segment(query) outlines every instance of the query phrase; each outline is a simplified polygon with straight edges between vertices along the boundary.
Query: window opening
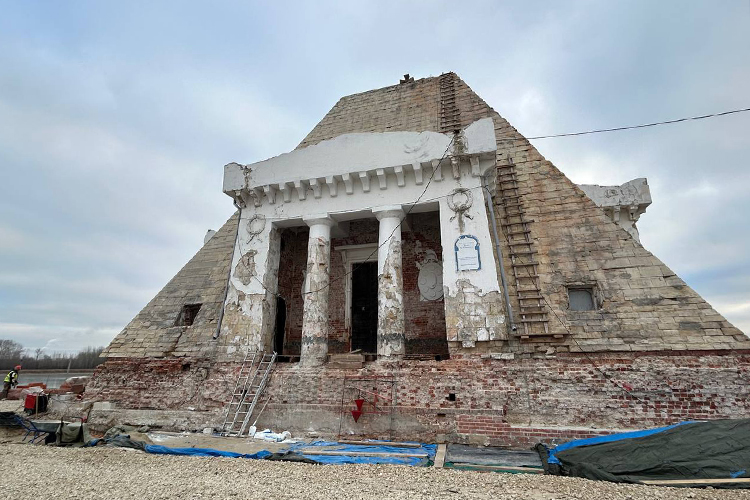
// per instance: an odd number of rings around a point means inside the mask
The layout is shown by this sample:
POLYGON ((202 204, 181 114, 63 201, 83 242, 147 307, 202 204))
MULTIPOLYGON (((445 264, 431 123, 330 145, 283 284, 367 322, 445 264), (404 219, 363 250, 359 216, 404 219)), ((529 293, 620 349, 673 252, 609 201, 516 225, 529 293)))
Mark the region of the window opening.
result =
POLYGON ((579 287, 577 288, 568 288, 569 305, 569 309, 575 311, 588 311, 596 309, 596 303, 594 295, 593 288, 589 287, 579 287))
POLYGON ((175 326, 189 326, 193 325, 195 319, 202 305, 203 304, 187 304, 189 305, 184 305, 178 318, 175 326))

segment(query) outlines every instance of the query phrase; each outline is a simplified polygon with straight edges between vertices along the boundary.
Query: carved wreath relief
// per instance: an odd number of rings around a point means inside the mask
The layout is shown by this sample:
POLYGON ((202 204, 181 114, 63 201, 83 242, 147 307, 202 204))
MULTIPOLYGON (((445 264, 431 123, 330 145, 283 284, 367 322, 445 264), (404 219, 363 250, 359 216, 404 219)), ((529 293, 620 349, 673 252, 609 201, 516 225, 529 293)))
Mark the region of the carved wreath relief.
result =
POLYGON ((473 203, 473 197, 469 189, 461 187, 455 189, 448 195, 447 200, 448 206, 455 214, 449 219, 452 221, 458 217, 459 228, 460 232, 464 232, 464 218, 473 219, 473 218, 468 212, 473 203))

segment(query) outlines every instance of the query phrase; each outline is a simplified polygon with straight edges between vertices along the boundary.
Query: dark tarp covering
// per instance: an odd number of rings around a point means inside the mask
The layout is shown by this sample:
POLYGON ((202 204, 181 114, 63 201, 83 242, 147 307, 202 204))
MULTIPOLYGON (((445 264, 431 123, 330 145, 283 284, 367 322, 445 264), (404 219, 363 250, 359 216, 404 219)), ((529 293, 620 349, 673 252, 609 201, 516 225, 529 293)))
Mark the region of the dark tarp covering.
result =
MULTIPOLYGON (((539 444, 536 448, 542 459, 547 473, 618 482, 636 483, 646 480, 661 480, 750 478, 750 419, 738 419, 701 422, 688 422, 658 429, 613 435, 573 441, 551 449, 539 444)), ((712 484, 711 486, 729 488, 750 488, 748 483, 712 484)))

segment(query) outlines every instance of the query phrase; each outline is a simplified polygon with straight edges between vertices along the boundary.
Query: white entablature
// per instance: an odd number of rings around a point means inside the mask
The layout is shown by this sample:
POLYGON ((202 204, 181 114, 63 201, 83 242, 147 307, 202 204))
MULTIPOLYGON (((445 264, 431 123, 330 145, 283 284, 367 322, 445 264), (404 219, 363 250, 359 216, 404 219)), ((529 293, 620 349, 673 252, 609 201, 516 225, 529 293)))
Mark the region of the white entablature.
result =
POLYGON ((308 226, 307 271, 303 296, 301 355, 302 365, 324 364, 328 350, 328 317, 331 251, 346 250, 347 260, 357 258, 357 249, 332 247, 333 240, 348 236, 351 221, 377 218, 378 240, 369 244, 366 260, 377 253, 378 299, 377 354, 388 359, 404 356, 405 349, 402 243, 402 230, 409 230, 408 214, 424 212, 438 212, 444 265, 437 265, 442 274, 442 296, 445 305, 447 342, 462 342, 463 346, 505 338, 505 319, 486 206, 488 196, 482 178, 490 171, 490 183, 495 178, 496 144, 493 120, 486 118, 473 123, 455 135, 432 132, 396 132, 349 134, 250 165, 226 164, 223 189, 241 209, 229 290, 225 306, 238 309, 237 321, 246 323, 253 334, 250 343, 262 350, 267 348, 275 313, 280 257, 280 231, 295 227, 308 226), (459 243, 472 242, 469 252, 473 265, 459 265, 459 243))
POLYGON ((243 165, 232 163, 225 166, 223 191, 238 201, 246 203, 251 200, 257 208, 263 204, 289 203, 294 200, 303 201, 309 197, 316 199, 388 190, 389 186, 404 187, 408 181, 419 187, 431 179, 435 182, 443 181, 443 169, 439 167, 441 158, 451 159, 451 171, 445 173, 459 179, 461 162, 468 163, 472 176, 479 177, 486 167, 480 164, 481 159, 494 161, 496 147, 493 121, 487 118, 475 122, 464 129, 455 141, 451 135, 434 132, 399 132, 347 134, 253 164, 243 165))

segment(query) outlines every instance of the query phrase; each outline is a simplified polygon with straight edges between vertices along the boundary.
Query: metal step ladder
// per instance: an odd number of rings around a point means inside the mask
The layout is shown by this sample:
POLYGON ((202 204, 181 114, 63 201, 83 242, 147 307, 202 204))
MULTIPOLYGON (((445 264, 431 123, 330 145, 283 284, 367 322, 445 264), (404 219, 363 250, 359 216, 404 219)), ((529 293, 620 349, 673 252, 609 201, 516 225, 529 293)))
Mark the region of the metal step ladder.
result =
POLYGON ((245 434, 252 414, 263 393, 277 356, 276 352, 268 354, 260 351, 246 352, 231 398, 227 406, 227 411, 222 428, 222 435, 239 437, 245 434))

